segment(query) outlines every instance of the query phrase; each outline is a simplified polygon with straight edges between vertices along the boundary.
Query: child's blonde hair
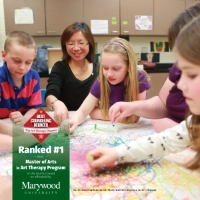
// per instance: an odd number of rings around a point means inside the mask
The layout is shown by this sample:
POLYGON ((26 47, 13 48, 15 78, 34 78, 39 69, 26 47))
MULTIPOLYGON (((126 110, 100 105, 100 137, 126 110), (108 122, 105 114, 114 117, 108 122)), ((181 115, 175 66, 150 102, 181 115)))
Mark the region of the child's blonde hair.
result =
POLYGON ((10 49, 13 43, 15 43, 21 46, 27 47, 28 48, 32 48, 36 49, 36 45, 34 40, 32 36, 25 32, 21 31, 14 31, 10 33, 9 33, 6 38, 5 42, 4 47, 5 52, 8 52, 10 49))
MULTIPOLYGON (((112 53, 120 55, 124 60, 127 64, 128 68, 128 71, 126 76, 124 80, 124 85, 126 86, 125 97, 125 101, 128 102, 134 101, 138 100, 139 87, 138 78, 138 73, 136 59, 134 51, 132 46, 131 43, 124 39, 120 38, 113 38, 103 46, 100 57, 100 70, 99 74, 100 82, 100 108, 104 119, 108 116, 108 112, 110 104, 109 100, 110 92, 110 88, 107 79, 104 77, 103 72, 102 63, 101 61, 102 53, 112 53)), ((131 116, 125 118, 120 122, 125 123, 133 123, 136 117, 135 115, 131 115, 131 116)))
MULTIPOLYGON (((176 51, 184 58, 188 61, 192 63, 200 66, 200 37, 200 17, 196 18, 194 18, 190 23, 183 28, 179 34, 175 43, 175 51, 176 51)), ((193 148, 197 151, 197 153, 194 159, 188 164, 188 168, 191 169, 196 169, 200 168, 200 115, 193 115, 191 120, 190 123, 187 123, 187 127, 189 132, 189 134, 193 148)))

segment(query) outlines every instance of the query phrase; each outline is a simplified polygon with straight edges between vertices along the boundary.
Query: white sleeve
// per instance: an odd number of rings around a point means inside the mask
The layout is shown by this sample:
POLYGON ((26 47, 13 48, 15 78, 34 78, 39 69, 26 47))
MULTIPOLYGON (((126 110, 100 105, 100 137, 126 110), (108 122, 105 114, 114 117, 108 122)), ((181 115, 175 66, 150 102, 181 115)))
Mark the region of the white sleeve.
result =
POLYGON ((172 128, 166 130, 160 133, 156 133, 152 135, 141 138, 128 144, 125 144, 115 147, 118 153, 119 157, 118 163, 130 162, 138 162, 147 159, 152 158, 156 158, 172 153, 181 151, 185 149, 190 145, 190 141, 188 132, 185 121, 183 121, 183 122, 176 126, 172 128))

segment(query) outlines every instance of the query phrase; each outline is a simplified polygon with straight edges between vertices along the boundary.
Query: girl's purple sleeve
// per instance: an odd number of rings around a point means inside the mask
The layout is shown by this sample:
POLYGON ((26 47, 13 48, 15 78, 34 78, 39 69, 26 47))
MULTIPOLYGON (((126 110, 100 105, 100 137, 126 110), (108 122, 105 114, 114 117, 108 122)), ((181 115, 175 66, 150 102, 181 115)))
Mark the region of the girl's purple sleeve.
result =
POLYGON ((90 90, 90 93, 97 98, 100 99, 100 83, 97 79, 93 84, 90 90))
POLYGON ((171 68, 169 74, 169 80, 174 83, 178 82, 179 80, 181 75, 181 71, 177 68, 177 62, 175 63, 174 64, 171 68))
POLYGON ((139 93, 145 92, 144 91, 149 89, 151 86, 152 85, 148 82, 147 78, 147 74, 141 71, 140 70, 138 74, 139 88, 139 93))

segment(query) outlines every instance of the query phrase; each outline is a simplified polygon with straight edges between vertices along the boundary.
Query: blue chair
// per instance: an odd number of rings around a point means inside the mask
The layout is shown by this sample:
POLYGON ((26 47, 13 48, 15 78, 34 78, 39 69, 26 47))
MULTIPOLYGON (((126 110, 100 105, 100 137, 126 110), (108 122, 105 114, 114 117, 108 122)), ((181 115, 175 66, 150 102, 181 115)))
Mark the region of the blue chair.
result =
POLYGON ((41 107, 42 105, 42 107, 46 107, 45 98, 44 100, 45 97, 46 89, 41 89, 42 103, 41 107))

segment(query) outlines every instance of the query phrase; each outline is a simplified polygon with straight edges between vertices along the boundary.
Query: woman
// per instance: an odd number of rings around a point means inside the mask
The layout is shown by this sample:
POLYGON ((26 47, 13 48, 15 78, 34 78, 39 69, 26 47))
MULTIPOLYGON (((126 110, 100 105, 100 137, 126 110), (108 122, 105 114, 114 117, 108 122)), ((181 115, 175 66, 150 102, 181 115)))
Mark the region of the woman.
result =
POLYGON ((51 71, 48 81, 47 90, 45 95, 47 107, 54 111, 54 118, 59 125, 64 119, 69 118, 69 114, 68 111, 72 111, 77 110, 84 100, 88 94, 91 86, 95 80, 97 76, 98 70, 97 64, 93 63, 95 54, 95 43, 90 29, 86 23, 82 22, 75 22, 67 27, 63 32, 61 39, 61 46, 63 54, 62 60, 55 63, 51 71))

